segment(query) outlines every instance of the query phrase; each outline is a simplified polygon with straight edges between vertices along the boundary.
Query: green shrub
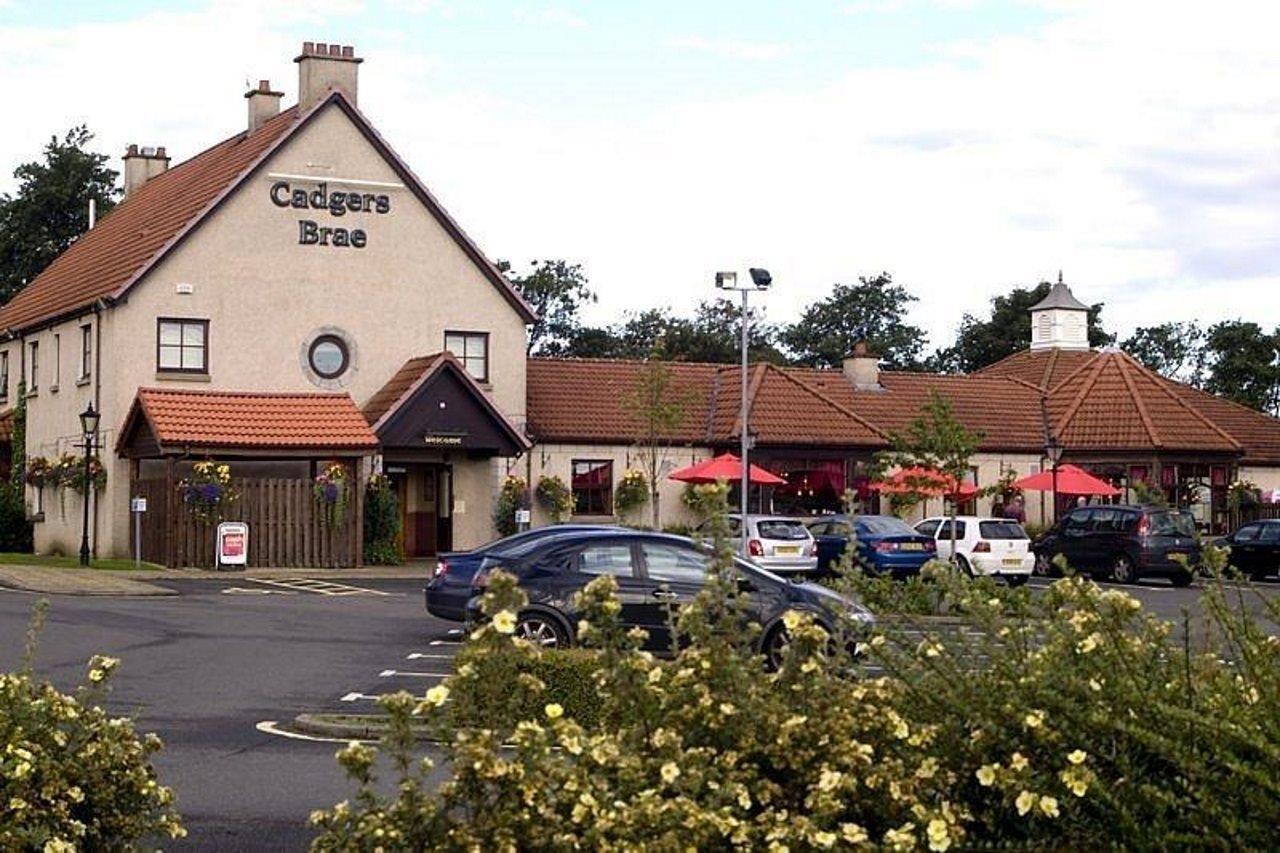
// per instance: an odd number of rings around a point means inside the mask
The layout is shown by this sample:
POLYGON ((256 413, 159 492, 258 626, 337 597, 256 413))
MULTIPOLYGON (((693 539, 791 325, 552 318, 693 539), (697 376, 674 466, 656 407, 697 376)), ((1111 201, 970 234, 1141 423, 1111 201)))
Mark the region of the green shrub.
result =
POLYGON ((161 835, 178 838, 186 834, 172 805, 173 792, 159 784, 149 758, 162 746, 154 734, 139 736, 129 719, 110 716, 101 706, 110 676, 120 661, 96 655, 89 663, 86 682, 71 694, 63 694, 48 682, 36 680, 29 667, 42 610, 38 612, 29 640, 26 668, 0 676, 0 849, 57 851, 126 849, 140 839, 161 835))
POLYGON ((948 616, 964 615, 966 603, 975 600, 984 602, 998 600, 1007 613, 1027 613, 1031 605, 1032 591, 1025 587, 1012 587, 989 576, 962 577, 948 561, 936 560, 926 563, 919 574, 903 579, 896 579, 889 575, 849 567, 848 562, 843 560, 835 567, 836 577, 824 583, 859 601, 879 615, 948 616))
POLYGON ((26 510, 22 487, 0 481, 0 551, 27 553, 33 551, 33 526, 26 516, 26 510))
POLYGON ((515 518, 516 510, 527 506, 527 485, 523 478, 510 474, 505 477, 492 511, 492 521, 495 529, 503 536, 509 536, 518 531, 518 525, 515 518))
POLYGON ((572 513, 574 508, 574 499, 572 491, 561 477, 544 475, 538 481, 535 491, 539 504, 551 516, 553 523, 559 523, 572 513))
MULTIPOLYGON (((394 730, 384 747, 399 777, 393 794, 374 777, 376 750, 349 746, 339 758, 359 787, 354 802, 314 815, 318 850, 371 849, 379 844, 411 849, 730 848, 927 847, 934 850, 1000 846, 1065 849, 1271 848, 1280 816, 1280 641, 1220 583, 1207 590, 1205 630, 1183 631, 1146 613, 1129 595, 1068 576, 1041 595, 1006 600, 948 570, 932 579, 965 627, 944 632, 939 620, 920 619, 905 632, 897 620, 863 646, 878 675, 868 678, 805 613, 786 615, 789 644, 778 672, 768 672, 752 649, 753 631, 743 629, 742 594, 730 572, 723 523, 716 524, 717 569, 697 599, 679 611, 678 628, 690 641, 668 665, 639 649, 644 632, 623 629, 614 580, 599 577, 582 592, 580 637, 598 650, 596 723, 575 719, 528 668, 547 654, 511 635, 524 598, 512 577, 495 572, 482 605, 490 620, 469 638, 457 674, 419 700, 402 693, 386 701, 394 730), (415 712, 445 730, 451 720, 472 720, 481 708, 503 712, 453 732, 444 749, 452 777, 433 792, 426 783, 427 765, 412 761, 410 721, 415 712)), ((1280 616, 1280 602, 1259 598, 1272 624, 1280 616)))
POLYGON ((388 478, 382 475, 375 475, 370 478, 366 488, 364 508, 364 563, 370 565, 398 565, 404 561, 400 549, 401 518, 397 498, 388 478))

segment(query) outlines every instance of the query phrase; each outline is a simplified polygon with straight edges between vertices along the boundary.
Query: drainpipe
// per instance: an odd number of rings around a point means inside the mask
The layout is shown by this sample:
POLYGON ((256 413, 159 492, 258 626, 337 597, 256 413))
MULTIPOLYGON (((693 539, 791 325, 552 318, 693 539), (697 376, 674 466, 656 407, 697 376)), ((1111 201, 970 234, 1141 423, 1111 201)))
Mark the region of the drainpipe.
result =
MULTIPOLYGON (((94 408, 100 413, 102 412, 101 391, 101 332, 102 310, 107 304, 105 299, 100 298, 93 303, 94 323, 94 343, 93 394, 94 408)), ((98 557, 97 547, 99 532, 99 520, 98 505, 100 501, 95 499, 92 504, 92 529, 93 557, 98 557)), ((85 500, 89 501, 90 497, 94 492, 86 486, 85 500)), ((98 452, 105 457, 105 446, 100 442, 98 452)), ((91 220, 93 210, 91 207, 91 220)))

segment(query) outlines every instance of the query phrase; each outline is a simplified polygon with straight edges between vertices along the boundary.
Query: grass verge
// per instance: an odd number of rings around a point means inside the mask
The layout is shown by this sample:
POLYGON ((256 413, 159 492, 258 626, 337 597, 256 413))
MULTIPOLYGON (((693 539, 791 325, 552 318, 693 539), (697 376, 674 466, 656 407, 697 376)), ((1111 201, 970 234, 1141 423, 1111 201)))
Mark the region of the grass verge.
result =
MULTIPOLYGON (((54 556, 7 552, 0 552, 0 565, 14 565, 59 568, 81 568, 78 557, 72 556, 54 556)), ((95 570, 110 571, 122 571, 139 569, 146 570, 159 570, 164 568, 157 564, 145 562, 136 565, 132 559, 98 559, 92 561, 88 568, 95 570)))

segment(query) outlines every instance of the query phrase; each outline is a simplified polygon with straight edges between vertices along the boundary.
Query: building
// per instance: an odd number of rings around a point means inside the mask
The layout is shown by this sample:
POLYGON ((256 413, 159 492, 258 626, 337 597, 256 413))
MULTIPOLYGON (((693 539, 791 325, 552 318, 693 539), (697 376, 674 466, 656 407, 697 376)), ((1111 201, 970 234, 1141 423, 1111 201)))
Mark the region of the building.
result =
MULTIPOLYGON (((321 513, 312 478, 335 462, 354 484, 381 467, 400 494, 409 556, 485 541, 491 533, 490 507, 505 467, 500 460, 524 453, 526 325, 534 313, 357 108, 359 59, 351 47, 307 42, 297 57, 299 103, 286 109, 267 81, 245 94, 246 127, 191 158, 173 165, 165 148, 129 146, 124 158, 124 200, 0 311, 0 414, 13 408, 21 382, 27 395, 26 454, 48 460, 81 453, 78 415, 91 403, 101 414, 99 444, 107 481, 91 505, 94 550, 101 555, 131 552, 130 497, 148 497, 141 542, 146 558, 174 565, 208 565, 213 556, 212 531, 189 507, 181 482, 206 458, 230 465, 240 495, 230 515, 251 521, 250 559, 253 564, 343 565, 360 559, 359 487, 351 489, 345 511, 321 513)), ((81 538, 80 492, 46 485, 27 489, 38 552, 77 553, 81 538)))
MULTIPOLYGON (((979 488, 992 485, 1009 472, 1019 477, 1051 468, 1045 449, 1051 438, 1064 448, 1062 462, 1076 464, 1115 484, 1132 500, 1139 480, 1163 490, 1170 502, 1190 508, 1205 526, 1220 528, 1228 523, 1228 487, 1237 480, 1251 481, 1265 491, 1280 488, 1280 420, 1157 375, 1118 349, 1091 350, 1087 338, 1087 309, 1061 280, 1030 310, 1031 347, 969 376, 882 371, 874 355, 861 346, 836 370, 752 365, 748 389, 754 462, 782 476, 788 484, 752 496, 753 504, 796 515, 838 511, 848 489, 868 512, 882 509, 877 491, 870 488, 868 465, 915 418, 934 391, 949 401, 960 421, 983 435, 970 478, 979 488)), ((623 469, 634 466, 643 435, 625 400, 646 368, 641 361, 529 360, 529 431, 536 443, 530 467, 532 478, 553 474, 572 484, 583 517, 610 516, 607 495, 623 469)), ((666 470, 737 447, 741 428, 738 366, 676 363, 669 366, 686 416, 670 439, 666 470)), ((682 524, 693 520, 680 503, 681 484, 662 482, 663 523, 682 524)), ((1051 495, 1027 494, 1028 521, 1044 524, 1055 516, 1051 495)), ((917 515, 943 509, 936 498, 915 509, 917 515)), ((984 497, 968 510, 988 512, 993 498, 984 497)), ((1060 495, 1058 512, 1072 499, 1060 495)))

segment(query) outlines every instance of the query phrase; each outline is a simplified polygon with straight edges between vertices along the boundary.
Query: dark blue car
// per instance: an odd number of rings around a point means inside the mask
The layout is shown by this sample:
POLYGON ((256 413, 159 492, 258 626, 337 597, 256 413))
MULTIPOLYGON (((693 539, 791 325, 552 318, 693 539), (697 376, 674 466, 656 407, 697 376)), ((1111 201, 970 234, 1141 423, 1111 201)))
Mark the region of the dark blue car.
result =
POLYGON ((545 537, 565 532, 604 529, 611 529, 604 525, 562 524, 529 529, 488 543, 470 551, 444 553, 439 556, 435 572, 425 590, 426 609, 431 614, 450 621, 462 622, 466 620, 467 602, 473 596, 472 579, 487 557, 492 555, 521 556, 545 537))
POLYGON ((855 563, 866 571, 892 575, 898 579, 917 574, 925 563, 936 557, 936 544, 932 538, 920 534, 897 517, 878 515, 832 515, 810 522, 807 526, 817 542, 820 572, 830 574, 846 549, 851 538, 856 542, 855 563))

